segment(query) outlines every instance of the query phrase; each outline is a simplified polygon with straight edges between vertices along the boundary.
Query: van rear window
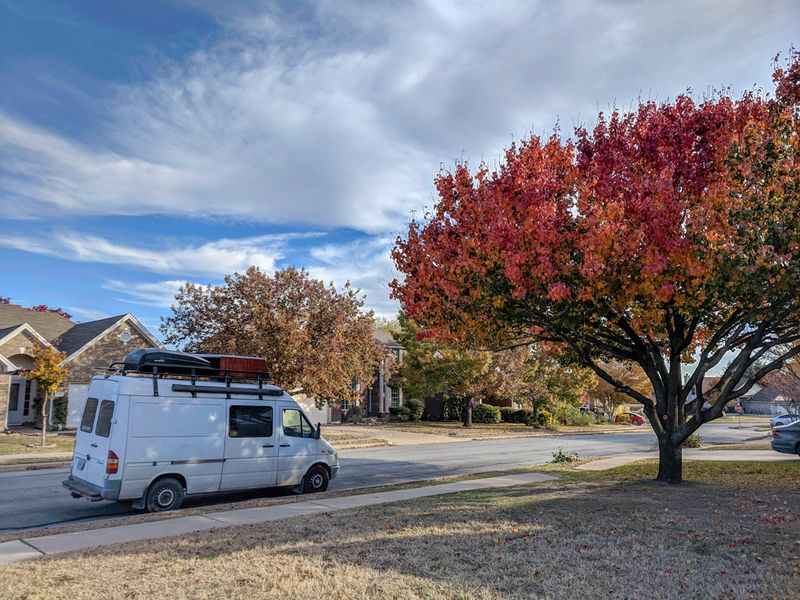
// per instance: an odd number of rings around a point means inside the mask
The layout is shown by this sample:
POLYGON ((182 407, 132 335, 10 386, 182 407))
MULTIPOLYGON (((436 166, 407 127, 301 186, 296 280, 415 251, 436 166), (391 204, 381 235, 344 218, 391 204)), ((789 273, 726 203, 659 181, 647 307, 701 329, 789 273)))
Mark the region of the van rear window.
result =
POLYGON ((102 437, 109 437, 111 425, 111 421, 114 410, 114 402, 109 400, 103 400, 100 405, 100 407, 95 434, 102 437))
POLYGON ((80 426, 81 431, 89 433, 92 431, 98 404, 98 399, 94 398, 88 398, 85 407, 80 426))

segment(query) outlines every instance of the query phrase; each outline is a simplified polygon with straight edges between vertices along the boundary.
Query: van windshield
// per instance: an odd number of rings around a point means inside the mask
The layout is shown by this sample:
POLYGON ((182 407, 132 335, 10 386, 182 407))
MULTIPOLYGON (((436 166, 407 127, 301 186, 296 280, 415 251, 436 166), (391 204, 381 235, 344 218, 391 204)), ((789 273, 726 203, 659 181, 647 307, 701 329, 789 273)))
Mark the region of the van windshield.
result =
POLYGON ((85 407, 80 426, 81 431, 91 433, 92 431, 98 404, 98 399, 94 398, 88 398, 85 407))

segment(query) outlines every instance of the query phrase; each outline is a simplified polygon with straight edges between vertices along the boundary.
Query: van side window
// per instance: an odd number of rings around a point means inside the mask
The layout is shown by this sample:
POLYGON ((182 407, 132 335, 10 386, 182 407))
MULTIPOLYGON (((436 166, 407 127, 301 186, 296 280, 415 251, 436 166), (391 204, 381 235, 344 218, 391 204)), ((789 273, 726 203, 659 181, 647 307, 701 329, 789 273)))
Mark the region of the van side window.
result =
POLYGON ((80 427, 81 431, 91 433, 92 431, 98 404, 98 399, 94 398, 88 398, 85 407, 80 427))
POLYGON ((298 437, 310 438, 313 434, 313 428, 304 415, 298 409, 283 409, 283 430, 285 436, 298 437))
POLYGON ((268 406, 251 406, 231 405, 229 415, 229 437, 271 437, 273 428, 273 414, 272 407, 268 406))
POLYGON ((95 431, 95 435, 102 437, 109 437, 112 417, 113 415, 115 402, 108 400, 103 400, 100 405, 99 414, 95 431))

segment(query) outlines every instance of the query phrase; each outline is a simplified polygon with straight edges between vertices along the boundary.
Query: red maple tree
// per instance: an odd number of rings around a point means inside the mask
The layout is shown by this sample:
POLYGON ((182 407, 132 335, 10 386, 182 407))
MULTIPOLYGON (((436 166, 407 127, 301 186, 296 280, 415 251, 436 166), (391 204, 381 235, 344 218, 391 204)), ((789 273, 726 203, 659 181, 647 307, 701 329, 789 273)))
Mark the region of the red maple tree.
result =
POLYGON ((660 454, 659 480, 678 484, 682 478, 681 443, 704 423, 721 416, 725 404, 745 394, 756 381, 800 352, 800 69, 800 54, 794 51, 783 65, 775 64, 775 96, 751 92, 734 99, 726 90, 699 101, 686 94, 664 103, 641 102, 633 112, 601 114, 594 129, 577 128, 570 139, 557 132, 545 139, 533 136, 507 149, 503 165, 493 171, 483 164, 473 172, 463 163, 437 177, 438 203, 422 222, 411 222, 406 238, 398 240, 392 256, 405 279, 393 282, 393 293, 411 318, 440 335, 476 346, 505 347, 517 344, 546 343, 591 367, 602 379, 641 403, 658 438, 660 454), (637 363, 647 375, 653 393, 644 394, 615 379, 602 365, 609 359, 637 363), (703 377, 732 352, 734 356, 712 389, 702 390, 703 377), (777 347, 783 350, 766 363, 758 362, 777 347), (749 379, 743 375, 755 363, 762 365, 749 379), (694 364, 685 382, 682 370, 694 364))

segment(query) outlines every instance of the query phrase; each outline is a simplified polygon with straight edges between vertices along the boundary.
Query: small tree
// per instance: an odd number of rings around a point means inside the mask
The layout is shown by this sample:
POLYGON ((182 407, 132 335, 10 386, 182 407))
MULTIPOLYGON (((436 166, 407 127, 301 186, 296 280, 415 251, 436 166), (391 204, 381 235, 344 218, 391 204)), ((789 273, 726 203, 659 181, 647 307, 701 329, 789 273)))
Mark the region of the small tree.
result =
MULTIPOLYGON (((601 368, 611 375, 613 379, 630 388, 636 390, 644 395, 648 394, 649 382, 646 375, 636 363, 626 363, 611 360, 603 363, 601 368)), ((598 378, 597 384, 590 397, 608 414, 609 418, 613 420, 617 408, 623 404, 633 402, 632 398, 617 387, 605 380, 598 378)))
POLYGON ((398 318, 398 328, 392 332, 396 340, 402 345, 406 352, 406 357, 402 364, 398 366, 396 375, 398 384, 412 398, 424 399, 438 395, 445 395, 460 398, 461 402, 462 420, 465 427, 472 427, 472 404, 480 393, 486 377, 490 369, 491 357, 488 352, 465 350, 453 345, 449 345, 431 337, 429 332, 421 331, 414 322, 401 313, 398 318))
POLYGON ((43 393, 43 397, 40 412, 42 421, 41 426, 41 446, 45 447, 47 425, 51 395, 61 388, 68 374, 68 368, 62 364, 66 358, 66 354, 59 352, 50 346, 36 342, 33 349, 33 354, 34 369, 24 373, 26 377, 36 382, 38 390, 43 393))

